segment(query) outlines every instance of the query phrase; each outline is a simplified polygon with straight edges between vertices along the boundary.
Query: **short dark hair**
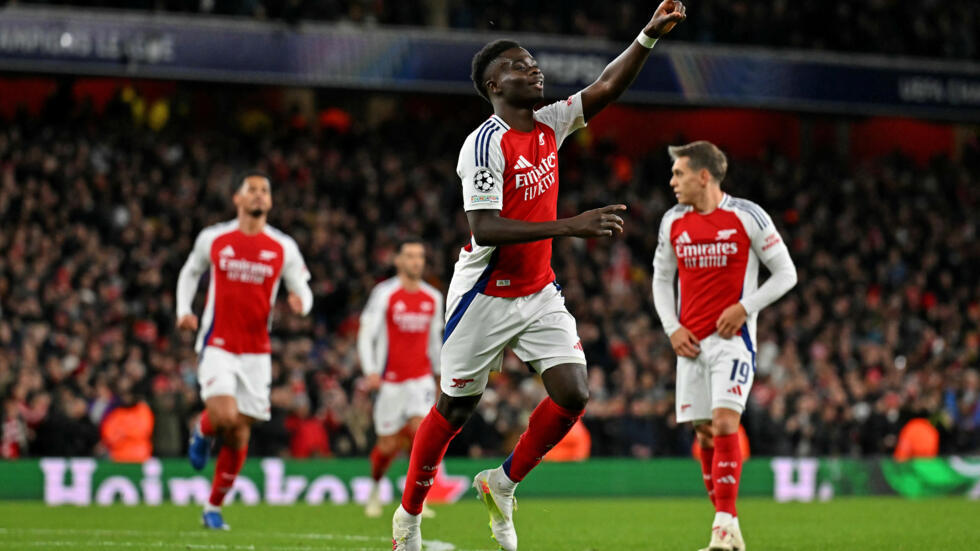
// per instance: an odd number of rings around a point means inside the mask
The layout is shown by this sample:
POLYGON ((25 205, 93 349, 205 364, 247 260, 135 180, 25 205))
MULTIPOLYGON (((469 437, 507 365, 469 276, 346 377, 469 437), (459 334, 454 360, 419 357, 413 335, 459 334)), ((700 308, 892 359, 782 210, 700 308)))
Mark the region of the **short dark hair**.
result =
POLYGON ((472 60, 472 67, 471 78, 478 93, 489 102, 490 98, 485 86, 485 72, 489 65, 503 52, 510 49, 522 47, 517 42, 507 39, 500 39, 487 44, 479 51, 474 56, 472 60))
POLYGON ((233 178, 231 184, 233 194, 237 194, 243 185, 245 180, 251 177, 259 177, 264 178, 271 183, 272 181, 268 174, 260 170, 254 169, 250 169, 237 173, 233 178))
POLYGON ((724 180, 727 170, 727 159, 723 152, 716 146, 708 141, 701 140, 684 145, 668 147, 668 152, 672 160, 676 160, 680 157, 687 157, 691 168, 695 171, 705 169, 720 183, 724 180))
POLYGON ((421 237, 412 235, 401 238, 397 243, 395 251, 396 254, 400 254, 403 250, 404 246, 411 244, 419 244, 425 246, 425 243, 421 237))

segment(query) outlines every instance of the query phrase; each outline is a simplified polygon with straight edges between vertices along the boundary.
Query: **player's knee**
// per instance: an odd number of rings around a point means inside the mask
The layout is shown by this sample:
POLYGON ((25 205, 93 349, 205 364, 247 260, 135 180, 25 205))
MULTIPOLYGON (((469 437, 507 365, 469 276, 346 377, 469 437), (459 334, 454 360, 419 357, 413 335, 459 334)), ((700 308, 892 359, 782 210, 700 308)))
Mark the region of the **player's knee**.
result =
POLYGON ((584 365, 574 364, 564 364, 550 368, 543 373, 542 378, 551 400, 563 408, 573 411, 581 411, 585 409, 589 399, 589 392, 586 372, 584 365))
POLYGON ((724 409, 719 409, 714 411, 711 426, 713 436, 723 436, 737 433, 740 421, 740 415, 736 411, 724 409))
POLYGON ((393 455, 397 450, 399 441, 396 436, 383 436, 378 438, 376 445, 379 452, 384 455, 393 455))
POLYGON ((711 425, 707 423, 696 425, 695 429, 696 437, 699 444, 702 448, 709 448, 714 446, 711 425))
POLYGON ((584 385, 580 385, 569 389, 560 397, 561 402, 552 398, 557 404, 566 409, 573 411, 581 411, 585 409, 589 400, 590 396, 588 388, 584 385))
POLYGON ((462 427, 468 420, 472 414, 473 409, 465 406, 458 406, 451 408, 445 416, 450 425, 455 428, 462 427))
POLYGON ((215 428, 221 431, 227 431, 235 428, 237 423, 238 412, 227 408, 211 408, 208 413, 211 422, 215 428))
POLYGON ((242 421, 230 428, 226 433, 226 439, 228 440, 228 444, 234 448, 239 449, 246 447, 248 445, 250 437, 250 425, 246 422, 242 421))
POLYGON ((453 428, 458 428, 463 426, 472 414, 476 407, 481 396, 452 397, 442 393, 436 405, 437 410, 453 428))

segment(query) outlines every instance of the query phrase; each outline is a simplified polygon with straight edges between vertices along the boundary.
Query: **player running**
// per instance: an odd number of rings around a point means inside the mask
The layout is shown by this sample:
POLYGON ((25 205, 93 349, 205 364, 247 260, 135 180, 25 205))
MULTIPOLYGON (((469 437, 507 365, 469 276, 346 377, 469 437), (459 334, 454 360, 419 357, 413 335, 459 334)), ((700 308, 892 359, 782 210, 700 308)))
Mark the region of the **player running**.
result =
POLYGON ((200 233, 188 258, 179 275, 177 286, 177 328, 184 330, 198 330, 198 318, 190 310, 201 275, 210 268, 209 290, 195 348, 199 355, 198 378, 206 408, 192 436, 188 453, 192 466, 199 470, 205 466, 215 434, 222 436, 222 445, 218 453, 211 494, 202 516, 205 528, 228 530, 222 518, 221 506, 245 460, 252 423, 270 418, 269 386, 271 381, 270 338, 271 308, 282 278, 289 292, 288 303, 294 313, 306 315, 312 307, 313 295, 308 283, 310 276, 298 247, 292 238, 265 223, 272 204, 269 177, 257 172, 250 172, 237 181, 233 201, 238 213, 237 219, 205 228, 200 233))
POLYGON ((382 515, 379 483, 393 460, 404 446, 408 450, 422 420, 435 401, 436 386, 432 371, 438 371, 439 353, 442 345, 443 307, 443 294, 422 280, 425 267, 425 245, 421 240, 412 238, 401 241, 394 257, 397 275, 375 286, 361 315, 357 344, 362 369, 372 390, 379 389, 374 408, 374 425, 378 439, 371 453, 371 475, 375 483, 364 510, 368 518, 382 515))
POLYGON ((724 154, 710 142, 698 141, 687 145, 667 148, 673 161, 671 184, 679 204, 667 212, 662 219, 654 261, 653 294, 656 311, 677 355, 676 412, 678 422, 692 421, 700 444, 703 479, 716 510, 708 551, 745 550, 735 507, 742 464, 737 430, 754 379, 757 312, 785 294, 797 281, 796 269, 785 245, 768 214, 753 202, 729 196, 720 189, 728 167, 724 154), (761 287, 757 285, 760 260, 772 273, 761 287), (678 277, 678 294, 673 293, 675 273, 678 277), (679 304, 679 318, 674 305, 679 304))
POLYGON ((626 209, 623 205, 608 206, 565 219, 557 220, 558 168, 557 151, 565 139, 621 94, 636 77, 648 57, 654 42, 686 17, 682 2, 665 0, 632 45, 608 65, 595 82, 570 98, 533 110, 544 98, 544 75, 529 52, 513 41, 499 40, 488 44, 473 57, 471 77, 478 92, 492 104, 494 113, 464 141, 456 170, 462 181, 464 207, 473 237, 460 254, 449 289, 441 364, 441 395, 422 423, 414 441, 404 495, 393 517, 394 550, 418 551, 421 547, 420 511, 437 469, 449 444, 476 407, 492 370, 500 370, 504 348, 511 348, 518 357, 541 374, 548 395, 532 413, 527 429, 502 466, 476 474, 474 484, 490 513, 492 535, 505 551, 518 549, 513 517, 515 487, 580 418, 588 399, 585 360, 573 317, 568 312, 551 267, 551 238, 563 236, 588 237, 611 236, 622 231, 623 220, 615 213, 626 209))

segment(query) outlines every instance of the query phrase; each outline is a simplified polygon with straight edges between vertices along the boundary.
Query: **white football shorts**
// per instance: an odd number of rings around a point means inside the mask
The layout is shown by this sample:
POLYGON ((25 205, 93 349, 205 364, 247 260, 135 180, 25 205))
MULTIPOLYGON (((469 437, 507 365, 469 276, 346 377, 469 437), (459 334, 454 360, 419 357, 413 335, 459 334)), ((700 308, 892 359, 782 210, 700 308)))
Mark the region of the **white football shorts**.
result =
POLYGON ((441 353, 441 391, 449 396, 469 396, 481 394, 485 388, 491 371, 501 369, 504 349, 509 348, 523 361, 541 374, 555 365, 570 364, 586 364, 574 317, 566 310, 564 298, 557 284, 551 283, 533 295, 511 298, 495 297, 477 293, 449 297, 446 332, 441 353))
POLYGON ((407 424, 410 419, 417 417, 425 417, 436 401, 436 384, 432 375, 396 382, 382 382, 375 402, 373 414, 375 431, 378 436, 386 436, 396 434, 407 424))
POLYGON ((676 406, 677 422, 712 420, 712 409, 725 408, 743 413, 755 375, 754 353, 747 339, 737 335, 729 339, 723 339, 716 333, 700 341, 700 353, 694 358, 678 357, 676 384, 676 406))
POLYGON ((200 395, 203 401, 214 396, 231 396, 235 398, 240 413, 259 420, 269 421, 270 415, 271 356, 267 354, 234 354, 214 346, 207 346, 201 353, 198 370, 198 380, 201 388, 200 395))

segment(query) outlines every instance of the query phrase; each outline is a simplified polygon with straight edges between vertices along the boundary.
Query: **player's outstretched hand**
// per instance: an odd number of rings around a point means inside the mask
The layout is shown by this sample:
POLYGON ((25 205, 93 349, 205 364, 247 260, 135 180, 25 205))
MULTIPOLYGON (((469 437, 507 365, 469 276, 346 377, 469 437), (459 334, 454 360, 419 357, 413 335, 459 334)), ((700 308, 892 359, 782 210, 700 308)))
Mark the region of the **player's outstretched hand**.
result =
POLYGON ((288 294, 287 301, 293 313, 302 315, 303 311, 303 307, 302 300, 298 294, 292 292, 288 294))
POLYGON ((614 213, 625 211, 627 207, 621 204, 611 205, 587 211, 568 219, 569 227, 569 235, 582 238, 601 237, 606 237, 623 232, 624 219, 614 213))
POLYGON ((656 38, 662 37, 671 31, 676 24, 686 19, 686 8, 682 2, 678 0, 664 0, 657 8, 651 20, 644 31, 648 36, 656 38))
POLYGON ((744 307, 741 303, 735 303, 724 310, 715 324, 720 336, 726 339, 733 337, 746 321, 747 313, 744 307))
POLYGON ((177 322, 177 328, 181 330, 193 331, 197 330, 198 326, 198 319, 196 315, 192 314, 187 314, 180 317, 177 322))
POLYGON ((691 331, 684 327, 681 327, 670 336, 671 343, 676 355, 691 358, 696 357, 700 351, 700 342, 691 331))

